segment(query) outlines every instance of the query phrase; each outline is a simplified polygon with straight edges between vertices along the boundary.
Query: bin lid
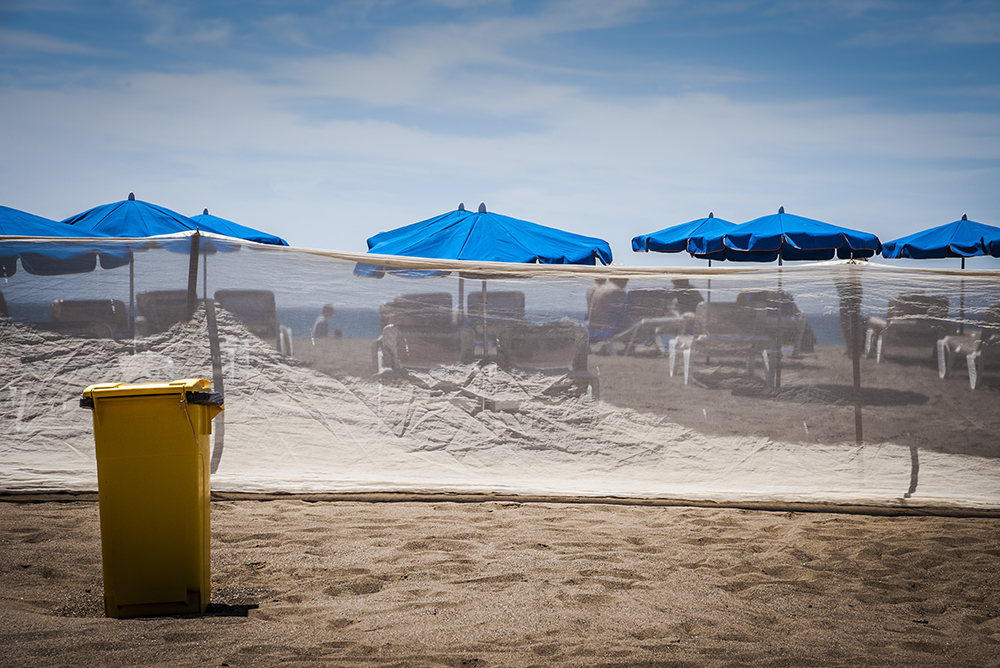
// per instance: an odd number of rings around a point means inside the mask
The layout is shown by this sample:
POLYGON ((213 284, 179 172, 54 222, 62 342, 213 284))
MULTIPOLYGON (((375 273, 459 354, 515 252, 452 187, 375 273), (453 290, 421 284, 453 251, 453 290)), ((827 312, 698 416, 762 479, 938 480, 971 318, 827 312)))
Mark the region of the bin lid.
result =
POLYGON ((191 378, 162 383, 144 383, 140 384, 118 383, 111 383, 95 384, 88 387, 83 391, 83 395, 92 399, 99 397, 103 398, 146 395, 183 394, 191 392, 203 392, 210 388, 211 382, 204 379, 191 378))

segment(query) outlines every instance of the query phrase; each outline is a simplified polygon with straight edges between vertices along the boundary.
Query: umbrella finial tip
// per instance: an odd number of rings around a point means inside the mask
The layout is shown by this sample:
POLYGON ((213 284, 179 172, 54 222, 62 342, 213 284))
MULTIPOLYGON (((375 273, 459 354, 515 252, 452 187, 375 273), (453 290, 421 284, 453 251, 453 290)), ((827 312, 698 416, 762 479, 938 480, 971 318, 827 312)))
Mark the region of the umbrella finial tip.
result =
POLYGON ((962 219, 963 221, 967 221, 968 220, 967 216, 968 215, 963 213, 962 219))
POLYGON ((784 214, 785 212, 784 207, 782 206, 780 206, 778 212, 780 214, 784 214))
POLYGON ((203 215, 208 215, 209 213, 208 209, 206 207, 203 211, 203 215))
POLYGON ((479 206, 478 211, 480 213, 487 213, 487 211, 486 206, 484 202, 481 202, 479 206))
POLYGON ((714 213, 712 212, 710 212, 708 216, 708 218, 714 218, 714 213))
POLYGON ((465 211, 466 210, 464 204, 464 202, 460 202, 458 206, 457 210, 461 211, 465 211))
POLYGON ((134 201, 135 199, 134 193, 132 192, 130 192, 128 196, 128 200, 130 201, 134 201))

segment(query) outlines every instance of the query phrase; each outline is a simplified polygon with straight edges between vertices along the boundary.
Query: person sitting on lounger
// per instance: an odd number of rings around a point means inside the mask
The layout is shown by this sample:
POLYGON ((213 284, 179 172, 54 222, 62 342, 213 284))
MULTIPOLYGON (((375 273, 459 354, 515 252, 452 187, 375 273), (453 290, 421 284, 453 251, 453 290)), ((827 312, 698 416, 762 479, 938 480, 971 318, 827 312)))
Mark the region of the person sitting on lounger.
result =
POLYGON ((585 321, 590 321, 593 298, 594 293, 599 289, 600 289, 606 284, 607 280, 606 278, 595 278, 593 283, 587 288, 586 295, 586 300, 587 308, 585 321))
POLYGON ((334 315, 334 306, 327 304, 323 306, 322 312, 315 322, 312 332, 312 338, 326 338, 329 334, 329 319, 334 315))
POLYGON ((628 282, 628 278, 611 278, 608 282, 594 290, 590 304, 588 323, 587 322, 591 343, 603 343, 613 334, 626 297, 626 292, 625 288, 628 282))

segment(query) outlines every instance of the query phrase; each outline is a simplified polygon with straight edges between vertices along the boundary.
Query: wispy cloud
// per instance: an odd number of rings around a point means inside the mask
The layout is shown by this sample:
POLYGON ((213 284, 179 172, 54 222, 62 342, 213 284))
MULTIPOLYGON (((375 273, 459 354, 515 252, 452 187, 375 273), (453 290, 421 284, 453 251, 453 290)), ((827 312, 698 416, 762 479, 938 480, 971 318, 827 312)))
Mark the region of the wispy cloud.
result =
MULTIPOLYGON (((305 15, 274 4, 221 19, 222 12, 139 2, 123 30, 141 18, 133 47, 144 58, 63 58, 88 69, 64 85, 35 89, 11 77, 1 79, 0 202, 57 219, 136 190, 136 195, 186 213, 208 208, 255 227, 279 229, 297 244, 358 250, 374 232, 437 213, 465 198, 517 216, 601 237, 611 226, 622 239, 714 211, 730 220, 746 220, 783 205, 806 215, 851 225, 859 215, 878 215, 888 239, 914 220, 932 222, 959 204, 996 212, 1000 197, 992 185, 1000 175, 1000 116, 995 107, 997 80, 975 75, 950 86, 965 102, 918 109, 907 99, 877 105, 866 90, 831 91, 820 84, 806 93, 791 85, 773 95, 773 79, 796 80, 798 53, 747 65, 745 49, 760 40, 710 42, 712 58, 690 57, 660 44, 674 30, 682 40, 704 26, 725 31, 767 19, 759 2, 712 3, 715 19, 701 3, 561 2, 513 9, 500 2, 426 0, 437 18, 393 19, 402 5, 384 0, 353 0, 305 15), (641 49, 619 41, 641 38, 641 49)), ((785 2, 777 10, 801 16, 781 28, 820 40, 839 59, 838 40, 863 26, 915 39, 933 40, 924 14, 907 21, 887 2, 859 2, 840 10, 833 3, 785 2), (835 37, 802 26, 845 20, 835 37)), ((58 49, 62 38, 32 28, 17 34, 50 39, 58 49)), ((804 65, 801 82, 823 75, 804 65)), ((927 75, 917 68, 899 73, 922 80, 927 75)), ((844 71, 834 75, 848 79, 868 72, 844 71)), ((947 76, 934 80, 936 95, 947 76)), ((44 73, 62 71, 50 63, 44 73)))
POLYGON ((1000 43, 1000 11, 984 7, 979 11, 962 11, 947 13, 936 12, 920 14, 911 14, 898 12, 846 41, 849 45, 879 46, 888 47, 911 43, 922 43, 940 45, 975 45, 1000 43))
POLYGON ((176 46, 213 44, 224 45, 230 40, 231 27, 228 21, 216 18, 202 19, 192 19, 185 6, 160 3, 149 0, 138 0, 132 4, 132 10, 145 17, 149 25, 144 37, 146 44, 159 46, 166 45, 176 46))
POLYGON ((106 54, 105 50, 91 45, 55 38, 49 35, 34 32, 13 30, 0 28, 0 49, 8 53, 30 53, 75 56, 94 56, 106 54))
POLYGON ((931 20, 934 25, 929 32, 935 42, 943 44, 995 44, 1000 43, 1000 11, 979 14, 964 14, 956 16, 938 16, 931 20))

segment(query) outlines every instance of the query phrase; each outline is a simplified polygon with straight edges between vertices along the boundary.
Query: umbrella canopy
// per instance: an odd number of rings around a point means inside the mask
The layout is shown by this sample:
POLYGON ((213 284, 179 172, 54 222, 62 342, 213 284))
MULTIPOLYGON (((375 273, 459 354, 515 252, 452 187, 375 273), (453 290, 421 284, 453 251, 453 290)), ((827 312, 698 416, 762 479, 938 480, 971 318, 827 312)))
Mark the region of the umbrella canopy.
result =
MULTIPOLYGON (((128 238, 140 238, 200 231, 226 236, 233 236, 207 223, 200 223, 167 208, 135 199, 134 193, 129 193, 128 199, 95 207, 62 221, 65 224, 101 233, 106 236, 128 238)), ((198 245, 198 252, 203 255, 218 251, 229 252, 240 249, 238 243, 215 239, 205 239, 198 245)), ((176 253, 188 253, 191 246, 189 238, 175 238, 146 243, 136 247, 136 251, 145 248, 154 243, 176 253)))
MULTIPOLYGON (((669 227, 647 235, 640 235, 632 238, 632 250, 636 252, 666 252, 670 253, 687 251, 690 238, 696 236, 723 234, 732 228, 737 224, 715 217, 711 211, 708 217, 669 227)), ((719 252, 717 257, 705 257, 705 259, 724 259, 724 252, 719 252)))
POLYGON ((108 235, 101 233, 91 234, 89 233, 83 234, 79 228, 74 228, 63 223, 45 218, 26 212, 0 205, 0 236, 53 237, 74 238, 94 236, 103 237, 108 235))
POLYGON ((419 222, 375 235, 367 240, 370 253, 418 257, 495 262, 595 265, 598 261, 609 265, 613 259, 610 245, 602 239, 575 234, 498 214, 487 212, 485 205, 481 203, 478 212, 467 211, 462 204, 456 210, 419 222))
POLYGON ((719 233, 692 236, 687 250, 694 257, 735 261, 770 262, 777 260, 828 260, 836 257, 842 259, 869 258, 883 248, 876 235, 840 227, 819 221, 787 213, 780 207, 778 213, 761 217, 719 233))
MULTIPOLYGON (((37 275, 60 275, 91 272, 96 268, 98 254, 100 254, 102 267, 114 268, 128 263, 128 251, 119 247, 54 241, 39 242, 35 241, 14 241, 3 245, 0 249, 0 274, 10 277, 16 272, 16 262, 19 257, 26 272, 37 275)), ((0 206, 0 237, 92 238, 108 236, 94 230, 83 230, 52 220, 5 206, 0 206)))
MULTIPOLYGON (((66 219, 63 223, 97 231, 113 237, 147 237, 187 231, 197 231, 199 227, 197 223, 182 215, 160 206, 135 199, 134 193, 130 193, 127 200, 98 206, 66 219)), ((204 230, 210 232, 221 233, 206 226, 204 230)))
POLYGON ((959 258, 988 255, 1000 256, 1000 228, 968 220, 964 213, 961 219, 950 223, 932 228, 884 243, 881 251, 882 257, 894 259, 901 258, 920 259, 959 258))
POLYGON ((233 237, 264 244, 289 246, 289 244, 283 239, 277 236, 248 227, 210 214, 206 208, 202 214, 190 217, 201 229, 213 231, 233 237))

